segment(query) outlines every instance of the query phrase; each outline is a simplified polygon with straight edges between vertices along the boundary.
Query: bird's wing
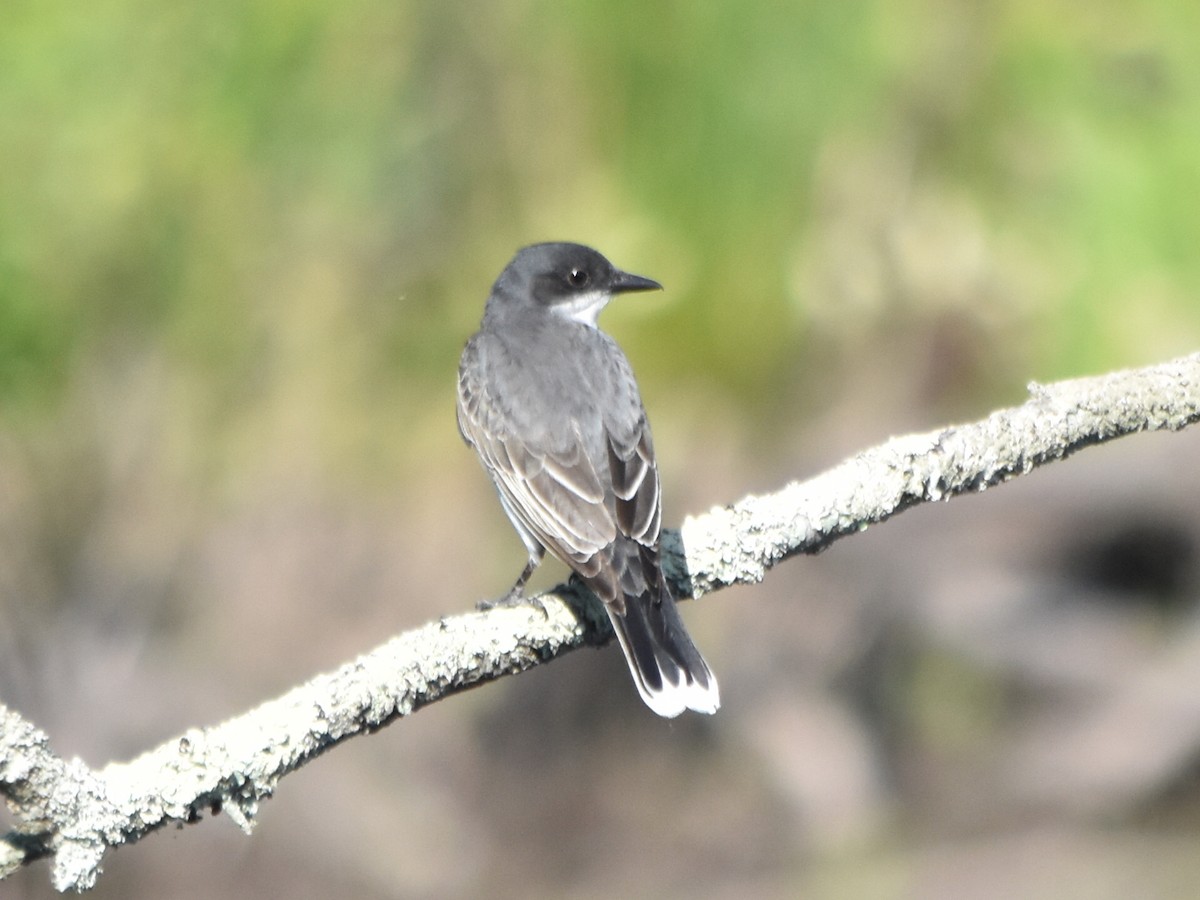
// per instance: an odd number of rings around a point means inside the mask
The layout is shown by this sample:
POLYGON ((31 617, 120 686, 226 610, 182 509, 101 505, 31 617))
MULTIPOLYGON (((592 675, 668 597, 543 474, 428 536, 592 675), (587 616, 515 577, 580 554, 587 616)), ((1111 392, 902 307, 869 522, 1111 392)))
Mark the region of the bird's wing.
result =
POLYGON ((486 387, 476 376, 476 367, 464 364, 460 369, 458 397, 458 423, 464 439, 476 450, 493 480, 522 525, 549 550, 571 565, 584 565, 600 550, 613 542, 618 534, 615 519, 607 504, 605 487, 587 451, 577 425, 569 423, 552 449, 519 437, 505 405, 486 395, 486 387))
POLYGON ((619 532, 644 546, 657 545, 661 524, 661 492, 649 426, 643 413, 635 427, 623 440, 617 437, 611 429, 605 431, 614 500, 614 511, 619 532))
MULTIPOLYGON (((518 530, 533 536, 548 550, 581 575, 599 597, 623 611, 625 594, 641 595, 648 587, 648 574, 655 569, 661 519, 661 494, 652 437, 636 386, 615 405, 625 412, 604 423, 597 434, 586 434, 577 421, 561 421, 550 436, 530 440, 527 427, 520 427, 504 398, 487 394, 487 379, 480 376, 479 348, 468 344, 458 376, 458 430, 480 456, 518 530)), ((616 383, 636 385, 630 371, 616 383)))

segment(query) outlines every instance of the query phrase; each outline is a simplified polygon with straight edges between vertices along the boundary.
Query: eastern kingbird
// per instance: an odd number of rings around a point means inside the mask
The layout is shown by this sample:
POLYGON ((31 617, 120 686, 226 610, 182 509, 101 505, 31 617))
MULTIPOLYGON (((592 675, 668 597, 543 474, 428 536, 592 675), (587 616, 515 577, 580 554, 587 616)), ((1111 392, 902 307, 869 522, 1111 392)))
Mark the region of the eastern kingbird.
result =
POLYGON ((502 506, 529 552, 528 562, 503 602, 521 600, 525 584, 548 550, 573 569, 604 604, 643 700, 657 714, 671 718, 689 709, 712 714, 720 707, 717 681, 688 634, 660 568, 660 486, 649 424, 629 361, 613 339, 597 328, 596 317, 616 293, 661 289, 656 281, 618 270, 596 250, 573 243, 543 243, 521 249, 492 286, 479 331, 467 343, 459 365, 457 421, 464 440, 475 449, 498 492, 502 506))

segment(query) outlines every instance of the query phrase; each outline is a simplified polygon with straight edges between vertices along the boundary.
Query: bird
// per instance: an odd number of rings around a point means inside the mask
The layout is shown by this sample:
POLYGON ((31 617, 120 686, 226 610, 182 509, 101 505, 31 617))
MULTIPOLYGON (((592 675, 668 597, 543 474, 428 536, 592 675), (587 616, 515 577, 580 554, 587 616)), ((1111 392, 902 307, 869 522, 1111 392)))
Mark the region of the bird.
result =
POLYGON ((655 713, 671 719, 688 709, 712 715, 720 706, 718 682, 685 627, 660 564, 661 487, 650 427, 631 365, 616 341, 597 326, 597 315, 617 294, 662 289, 658 281, 619 270, 595 249, 576 243, 554 242, 529 245, 518 251, 493 284, 478 332, 468 340, 459 362, 456 417, 462 438, 477 453, 498 494, 501 505, 528 551, 528 562, 500 604, 521 603, 525 585, 548 551, 567 565, 604 605, 642 701, 655 713))

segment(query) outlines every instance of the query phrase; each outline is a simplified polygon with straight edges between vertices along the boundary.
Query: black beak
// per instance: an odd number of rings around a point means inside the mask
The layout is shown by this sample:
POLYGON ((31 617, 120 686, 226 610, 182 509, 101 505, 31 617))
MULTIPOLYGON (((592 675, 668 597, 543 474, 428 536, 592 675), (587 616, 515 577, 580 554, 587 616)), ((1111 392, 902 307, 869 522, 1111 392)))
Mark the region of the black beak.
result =
POLYGON ((618 270, 614 272, 611 281, 611 289, 614 294, 619 293, 663 289, 661 284, 651 279, 618 270))

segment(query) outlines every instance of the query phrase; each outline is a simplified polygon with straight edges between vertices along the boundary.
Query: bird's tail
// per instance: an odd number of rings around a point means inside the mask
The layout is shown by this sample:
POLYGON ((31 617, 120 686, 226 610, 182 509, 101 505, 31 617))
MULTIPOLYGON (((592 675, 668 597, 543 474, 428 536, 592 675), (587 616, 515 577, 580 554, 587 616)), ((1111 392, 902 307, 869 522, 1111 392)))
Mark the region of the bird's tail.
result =
POLYGON ((638 690, 645 703, 659 716, 676 717, 686 709, 709 714, 715 713, 720 705, 718 686, 715 677, 689 635, 669 591, 660 576, 658 590, 651 589, 639 595, 626 595, 623 613, 606 604, 614 630, 625 655, 638 690))

